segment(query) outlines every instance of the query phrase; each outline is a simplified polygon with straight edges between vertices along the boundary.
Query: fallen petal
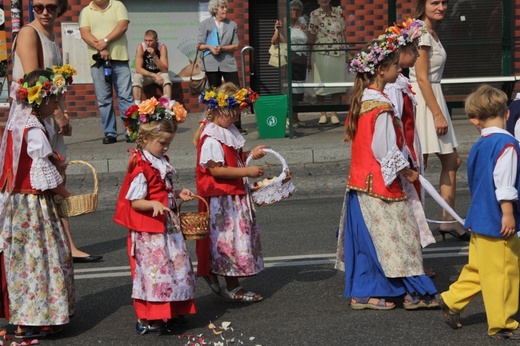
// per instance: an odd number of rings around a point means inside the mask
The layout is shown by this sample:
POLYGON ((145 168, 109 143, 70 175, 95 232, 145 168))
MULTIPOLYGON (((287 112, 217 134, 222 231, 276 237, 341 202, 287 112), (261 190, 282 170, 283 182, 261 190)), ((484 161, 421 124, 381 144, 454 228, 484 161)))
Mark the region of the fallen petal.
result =
POLYGON ((225 330, 227 330, 231 323, 232 322, 222 322, 221 327, 225 330))

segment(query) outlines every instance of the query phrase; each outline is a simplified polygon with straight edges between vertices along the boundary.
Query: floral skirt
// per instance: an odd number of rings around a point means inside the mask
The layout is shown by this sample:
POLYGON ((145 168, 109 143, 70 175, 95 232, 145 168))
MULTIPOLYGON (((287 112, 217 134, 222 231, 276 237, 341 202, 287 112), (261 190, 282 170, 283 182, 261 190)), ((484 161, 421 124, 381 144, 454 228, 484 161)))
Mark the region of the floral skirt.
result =
POLYGON ((69 323, 69 316, 74 314, 75 295, 72 259, 70 247, 55 205, 51 197, 44 195, 22 194, 13 194, 9 196, 5 193, 1 197, 10 199, 6 204, 6 215, 2 236, 4 243, 4 259, 8 292, 9 297, 10 323, 16 325, 44 326, 61 325, 69 323))
POLYGON ((411 209, 406 210, 400 202, 386 202, 355 191, 348 191, 346 196, 343 229, 343 251, 338 251, 338 260, 344 260, 346 280, 345 297, 394 297, 409 293, 416 293, 421 295, 437 293, 434 283, 424 273, 422 265, 422 257, 418 231, 411 209))
POLYGON ((259 231, 249 195, 233 195, 210 197, 210 241, 211 257, 210 268, 212 273, 225 276, 252 276, 263 270, 264 266, 259 231))
POLYGON ((132 298, 150 302, 161 302, 184 301, 194 299, 195 293, 195 277, 190 256, 181 232, 166 231, 162 233, 154 233, 130 231, 128 239, 129 256, 133 281, 132 298))

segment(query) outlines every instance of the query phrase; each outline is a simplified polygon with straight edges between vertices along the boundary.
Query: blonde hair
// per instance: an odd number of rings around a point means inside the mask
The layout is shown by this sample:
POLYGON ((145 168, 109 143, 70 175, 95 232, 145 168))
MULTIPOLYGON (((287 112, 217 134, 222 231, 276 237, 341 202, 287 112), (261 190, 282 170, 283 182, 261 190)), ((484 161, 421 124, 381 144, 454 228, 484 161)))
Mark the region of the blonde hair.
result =
POLYGON ((136 141, 136 147, 140 150, 144 148, 144 138, 153 139, 159 138, 161 135, 161 133, 166 133, 175 134, 178 126, 176 121, 164 119, 160 121, 153 121, 145 123, 140 123, 136 141))
MULTIPOLYGON (((374 82, 377 77, 377 71, 373 75, 369 72, 361 73, 357 73, 354 82, 350 98, 350 110, 347 119, 347 123, 345 126, 345 132, 344 141, 346 142, 353 139, 357 130, 357 123, 360 116, 363 92, 368 86, 374 82)), ((387 68, 399 59, 399 50, 390 54, 376 66, 376 69, 380 67, 387 68)), ((374 45, 382 41, 379 39, 373 39, 367 44, 363 50, 368 54, 374 45)))
POLYGON ((475 91, 468 95, 465 101, 465 111, 469 119, 475 118, 479 120, 485 120, 497 117, 505 118, 508 110, 507 104, 508 98, 505 92, 499 89, 493 87, 487 84, 483 84, 475 91))
MULTIPOLYGON (((226 82, 214 91, 223 93, 227 95, 232 95, 236 93, 240 88, 231 82, 226 82)), ((213 122, 217 116, 219 116, 222 114, 220 109, 212 109, 207 107, 205 111, 205 117, 204 121, 206 122, 213 122)), ((201 135, 205 127, 205 123, 203 122, 200 126, 195 133, 193 140, 194 145, 197 146, 201 135)))

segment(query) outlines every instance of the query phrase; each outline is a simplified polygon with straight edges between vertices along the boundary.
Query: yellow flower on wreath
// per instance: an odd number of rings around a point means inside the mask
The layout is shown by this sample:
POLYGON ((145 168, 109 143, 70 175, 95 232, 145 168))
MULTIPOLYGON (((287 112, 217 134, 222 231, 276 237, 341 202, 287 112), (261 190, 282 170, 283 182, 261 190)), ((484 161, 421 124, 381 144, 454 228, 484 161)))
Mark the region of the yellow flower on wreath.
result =
POLYGON ((236 101, 240 104, 241 104, 245 101, 245 97, 248 92, 249 91, 245 88, 243 88, 239 90, 234 94, 236 101))
POLYGON ((223 93, 218 93, 216 98, 218 106, 221 108, 222 108, 226 107, 227 103, 227 97, 229 96, 223 93))
POLYGON ((37 82, 35 86, 28 88, 28 99, 29 103, 37 102, 35 103, 40 104, 41 104, 42 99, 41 96, 42 84, 39 82, 37 82))
POLYGON ((207 101, 214 97, 215 97, 216 94, 214 90, 210 90, 206 92, 204 97, 205 101, 207 101))

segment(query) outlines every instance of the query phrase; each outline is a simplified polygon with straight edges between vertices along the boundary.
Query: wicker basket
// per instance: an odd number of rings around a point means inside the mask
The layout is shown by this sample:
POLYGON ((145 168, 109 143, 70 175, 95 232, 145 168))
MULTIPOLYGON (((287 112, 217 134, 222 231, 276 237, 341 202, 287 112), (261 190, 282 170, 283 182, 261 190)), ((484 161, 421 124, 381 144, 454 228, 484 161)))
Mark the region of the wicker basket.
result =
MULTIPOLYGON (((197 195, 194 196, 203 201, 206 205, 206 212, 192 212, 180 213, 181 230, 185 239, 188 240, 196 240, 205 238, 209 232, 209 208, 208 204, 205 199, 197 195)), ((179 213, 184 202, 183 200, 179 205, 179 213)))
POLYGON ((97 208, 98 200, 98 181, 97 174, 95 169, 92 165, 87 162, 79 160, 75 160, 67 163, 67 165, 80 164, 87 166, 92 171, 94 183, 94 189, 92 193, 85 194, 81 195, 74 195, 63 199, 58 205, 58 212, 61 217, 71 217, 85 214, 94 212, 97 208))
MULTIPOLYGON (((274 203, 275 202, 280 201, 292 195, 292 193, 296 190, 291 181, 292 176, 285 160, 280 154, 270 149, 262 149, 267 153, 273 154, 282 164, 282 173, 278 176, 269 180, 267 184, 259 187, 257 184, 250 184, 250 188, 252 192, 252 196, 253 200, 258 206, 262 206, 274 203)), ((250 154, 245 162, 247 167, 252 159, 250 154)))

